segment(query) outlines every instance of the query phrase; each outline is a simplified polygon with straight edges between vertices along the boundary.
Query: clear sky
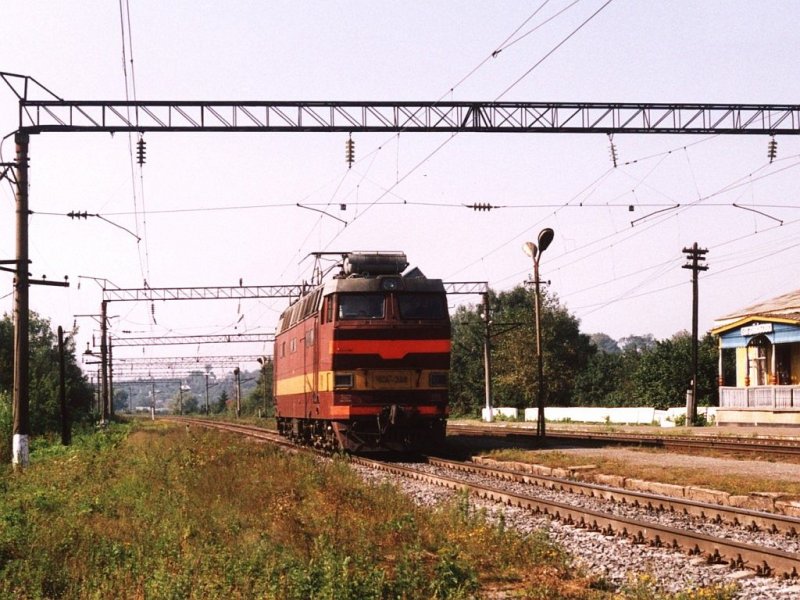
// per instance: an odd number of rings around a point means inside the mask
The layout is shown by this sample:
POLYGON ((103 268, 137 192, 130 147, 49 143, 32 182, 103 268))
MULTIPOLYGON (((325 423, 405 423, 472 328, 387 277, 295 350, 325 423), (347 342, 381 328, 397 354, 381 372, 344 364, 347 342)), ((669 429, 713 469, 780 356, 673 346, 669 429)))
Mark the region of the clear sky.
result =
MULTIPOLYGON (((499 292, 528 279, 532 265, 521 247, 544 227, 553 227, 556 239, 541 259, 542 276, 589 333, 604 332, 615 338, 652 332, 659 340, 691 326, 691 284, 681 249, 696 242, 708 251, 709 272, 701 274, 700 330, 708 330, 717 316, 800 287, 800 203, 797 198, 800 146, 797 137, 778 136, 778 159, 769 165, 766 136, 616 135, 619 166, 613 169, 606 135, 502 134, 355 134, 357 162, 349 170, 344 159, 345 134, 148 134, 145 167, 131 164, 133 138, 119 134, 41 134, 31 140, 30 249, 33 276, 70 277, 71 288, 32 287, 31 308, 69 330, 76 314, 99 313, 101 287, 79 275, 104 278, 121 287, 161 287, 294 284, 312 275, 307 253, 324 250, 401 250, 428 275, 449 281, 486 280, 499 292), (106 220, 73 221, 62 215, 73 210, 102 214, 106 220), (505 207, 478 213, 462 206, 480 201, 505 207), (325 209, 349 224, 297 206, 298 202, 325 209), (682 206, 630 225, 632 221, 677 203, 682 206), (737 202, 769 216, 731 206, 737 202)), ((739 0, 669 1, 618 0, 450 1, 421 2, 365 1, 134 1, 32 2, 4 1, 0 32, 0 70, 32 76, 61 97, 75 100, 211 100, 467 100, 641 102, 799 103, 800 3, 788 0, 765 3, 739 0), (599 12, 544 61, 545 57, 600 8, 599 12)), ((111 304, 113 335, 176 335, 273 331, 284 301, 111 304)), ((14 257, 14 200, 11 186, 0 185, 0 258, 14 257)), ((9 89, 0 89, 0 135, 17 128, 17 100, 9 89)), ((145 355, 270 352, 270 347, 148 349, 145 355)), ((0 310, 11 312, 11 274, 0 274, 0 310)), ((79 348, 98 327, 91 319, 80 318, 79 348)), ((13 159, 13 137, 2 143, 3 161, 13 159)), ((454 296, 452 305, 478 300, 454 296)))

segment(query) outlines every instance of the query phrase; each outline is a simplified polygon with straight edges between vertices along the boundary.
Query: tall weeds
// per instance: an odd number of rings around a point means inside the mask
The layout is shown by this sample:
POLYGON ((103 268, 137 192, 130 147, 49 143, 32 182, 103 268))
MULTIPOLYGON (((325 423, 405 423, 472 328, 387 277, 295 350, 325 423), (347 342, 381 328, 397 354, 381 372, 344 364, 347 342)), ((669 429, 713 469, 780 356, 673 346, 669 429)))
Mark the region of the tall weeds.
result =
POLYGON ((479 598, 502 592, 506 597, 579 599, 611 597, 588 587, 590 582, 573 573, 567 556, 540 534, 525 537, 487 520, 464 496, 439 511, 420 509, 390 485, 367 485, 358 478, 343 460, 321 462, 212 432, 156 425, 114 426, 109 431, 77 436, 72 447, 53 446, 32 451, 33 465, 22 475, 3 467, 0 478, 0 598, 78 598, 167 599, 262 598, 288 600, 440 599, 479 598))
POLYGON ((0 392, 0 463, 9 463, 11 459, 12 447, 12 430, 13 426, 12 417, 12 408, 10 395, 4 392, 0 392))

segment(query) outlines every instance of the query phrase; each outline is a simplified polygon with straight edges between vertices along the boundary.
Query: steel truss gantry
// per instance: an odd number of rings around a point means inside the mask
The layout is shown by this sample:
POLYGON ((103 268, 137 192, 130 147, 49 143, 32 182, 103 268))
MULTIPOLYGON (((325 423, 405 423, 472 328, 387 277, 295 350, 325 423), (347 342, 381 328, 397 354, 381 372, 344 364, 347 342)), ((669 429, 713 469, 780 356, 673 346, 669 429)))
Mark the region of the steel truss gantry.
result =
POLYGON ((252 354, 250 355, 241 355, 178 357, 120 358, 114 358, 115 364, 121 364, 123 367, 116 367, 114 371, 120 371, 126 367, 135 368, 144 368, 157 366, 170 368, 191 367, 208 364, 212 364, 215 366, 235 366, 241 363, 257 362, 260 359, 269 358, 264 355, 258 354, 252 354))
MULTIPOLYGON (((196 300, 207 300, 218 299, 225 300, 277 298, 298 298, 311 290, 314 286, 292 284, 287 285, 227 286, 219 287, 211 286, 207 287, 143 288, 103 288, 103 302, 196 300)), ((448 294, 482 294, 488 292, 488 282, 444 282, 445 289, 448 294)))
POLYGON ((123 337, 109 336, 115 347, 150 346, 168 345, 230 343, 269 343, 274 342, 274 334, 250 333, 241 334, 188 335, 184 336, 123 337))
POLYGON ((208 300, 216 299, 223 300, 239 299, 298 298, 310 290, 313 286, 293 285, 240 286, 206 287, 144 288, 103 288, 103 300, 119 302, 135 301, 208 300))
POLYGON ((800 104, 618 103, 578 102, 421 102, 319 101, 101 101, 32 100, 19 98, 19 132, 31 134, 50 132, 189 132, 383 132, 568 133, 761 134, 800 134, 800 104))

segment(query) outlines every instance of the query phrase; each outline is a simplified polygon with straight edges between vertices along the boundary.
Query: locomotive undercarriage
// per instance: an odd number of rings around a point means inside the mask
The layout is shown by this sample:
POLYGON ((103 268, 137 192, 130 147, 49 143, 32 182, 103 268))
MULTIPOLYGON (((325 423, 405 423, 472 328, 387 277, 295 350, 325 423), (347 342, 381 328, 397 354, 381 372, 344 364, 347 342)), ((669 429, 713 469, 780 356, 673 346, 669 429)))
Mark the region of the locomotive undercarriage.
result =
POLYGON ((395 451, 431 450, 443 445, 446 432, 446 420, 442 417, 434 418, 405 414, 400 407, 394 406, 384 408, 379 415, 341 421, 292 418, 278 419, 278 428, 280 433, 295 442, 331 452, 342 451, 357 453, 370 452, 395 451))

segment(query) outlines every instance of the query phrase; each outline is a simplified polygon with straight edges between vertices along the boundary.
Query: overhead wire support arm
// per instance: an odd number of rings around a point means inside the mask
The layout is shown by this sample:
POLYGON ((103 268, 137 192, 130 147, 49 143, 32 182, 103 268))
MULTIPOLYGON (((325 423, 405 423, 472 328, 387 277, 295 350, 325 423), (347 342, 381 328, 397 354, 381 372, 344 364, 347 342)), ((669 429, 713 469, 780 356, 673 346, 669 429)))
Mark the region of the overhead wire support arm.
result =
POLYGON ((489 287, 488 282, 443 282, 447 294, 485 294, 489 292, 489 287))
POLYGON ((536 133, 740 134, 767 135, 800 133, 800 104, 609 103, 589 102, 470 102, 266 101, 97 101, 31 100, 21 97, 19 131, 27 133, 60 132, 230 131, 237 132, 426 132, 536 133), (134 121, 127 117, 129 108, 139 117, 134 121))
POLYGON ((107 301, 144 301, 167 300, 188 300, 264 298, 293 298, 300 297, 306 291, 302 285, 291 285, 261 286, 194 287, 160 288, 127 288, 113 289, 103 288, 103 298, 107 301))

